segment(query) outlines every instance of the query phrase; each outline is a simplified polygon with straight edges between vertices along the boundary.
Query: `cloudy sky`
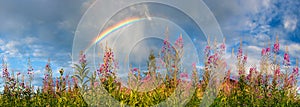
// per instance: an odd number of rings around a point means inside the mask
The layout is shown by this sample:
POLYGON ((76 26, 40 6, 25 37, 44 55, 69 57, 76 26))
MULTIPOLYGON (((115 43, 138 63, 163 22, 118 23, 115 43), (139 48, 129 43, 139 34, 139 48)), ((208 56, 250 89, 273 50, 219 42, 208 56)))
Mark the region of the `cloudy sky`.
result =
MULTIPOLYGON (((77 25, 86 10, 95 0, 21 0, 0 0, 0 57, 5 59, 9 65, 9 69, 18 72, 26 73, 27 60, 30 56, 33 67, 35 70, 37 79, 41 79, 47 59, 50 58, 52 63, 52 67, 56 70, 63 67, 70 73, 71 57, 73 40, 77 25)), ((228 53, 230 53, 232 48, 238 48, 241 37, 243 40, 244 48, 247 52, 249 56, 249 65, 256 64, 259 58, 261 49, 267 45, 268 41, 275 42, 275 35, 278 34, 281 47, 281 53, 285 50, 284 46, 288 46, 292 59, 299 58, 300 48, 300 13, 299 9, 300 5, 300 1, 296 0, 225 0, 203 0, 214 14, 219 24, 224 35, 228 49, 228 53)))

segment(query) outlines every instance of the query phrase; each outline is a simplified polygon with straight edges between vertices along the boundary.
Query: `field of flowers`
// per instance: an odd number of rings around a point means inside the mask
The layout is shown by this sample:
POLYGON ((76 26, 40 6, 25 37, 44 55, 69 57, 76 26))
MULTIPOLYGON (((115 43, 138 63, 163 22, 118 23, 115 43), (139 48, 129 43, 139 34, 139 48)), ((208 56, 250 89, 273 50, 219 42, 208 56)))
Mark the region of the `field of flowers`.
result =
POLYGON ((285 52, 283 61, 279 60, 279 43, 278 38, 273 44, 261 50, 261 59, 259 63, 259 67, 253 66, 247 72, 248 67, 246 66, 248 57, 243 50, 242 44, 239 46, 237 54, 232 53, 232 57, 236 58, 235 71, 231 67, 227 66, 224 56, 226 51, 226 47, 225 43, 218 44, 216 43, 208 44, 204 50, 205 60, 203 72, 200 79, 198 70, 196 64, 190 65, 193 69, 191 77, 185 72, 180 69, 183 66, 180 64, 184 47, 182 38, 180 35, 172 47, 167 37, 158 57, 154 53, 149 53, 148 62, 148 72, 142 72, 139 68, 132 67, 128 73, 129 76, 127 84, 132 88, 124 87, 117 78, 116 74, 118 71, 118 64, 115 58, 113 50, 107 46, 102 50, 104 50, 102 62, 97 71, 90 71, 85 54, 81 51, 79 63, 74 65, 75 72, 70 75, 65 75, 63 69, 56 71, 52 71, 50 61, 45 65, 43 86, 36 89, 31 84, 33 78, 34 72, 33 68, 29 65, 27 74, 19 74, 13 75, 7 67, 7 63, 3 60, 2 78, 5 82, 4 87, 0 96, 0 106, 6 107, 15 106, 109 106, 157 106, 158 103, 161 106, 200 106, 207 87, 210 81, 215 81, 210 78, 215 69, 220 69, 225 73, 225 78, 219 78, 223 81, 220 88, 218 88, 218 94, 210 106, 222 106, 220 107, 242 106, 300 106, 300 97, 298 93, 297 80, 299 73, 298 62, 292 65, 287 48, 285 52), (168 73, 164 79, 161 74, 155 71, 160 70, 155 61, 157 57, 163 60, 163 65, 166 69, 168 73), (144 92, 140 91, 149 87, 156 87, 152 90, 144 92), (60 77, 53 77, 53 72, 60 72, 60 77), (239 72, 238 76, 233 79, 232 72, 239 72), (175 92, 178 97, 171 97, 175 92), (191 78, 189 81, 183 78, 191 78), (175 98, 170 100, 167 98, 175 98))

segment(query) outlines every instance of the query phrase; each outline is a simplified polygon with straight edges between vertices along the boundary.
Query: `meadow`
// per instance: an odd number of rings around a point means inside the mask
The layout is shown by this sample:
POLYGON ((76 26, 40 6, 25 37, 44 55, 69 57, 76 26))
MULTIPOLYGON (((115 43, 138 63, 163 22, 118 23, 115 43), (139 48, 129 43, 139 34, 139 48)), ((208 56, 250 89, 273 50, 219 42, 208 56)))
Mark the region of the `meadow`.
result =
POLYGON ((199 72, 195 63, 189 66, 193 68, 191 75, 182 69, 181 59, 184 54, 188 54, 183 52, 184 44, 180 35, 172 47, 167 37, 165 40, 159 56, 149 52, 148 61, 148 72, 143 72, 138 68, 132 67, 128 72, 129 77, 127 82, 128 86, 126 87, 118 80, 116 74, 118 71, 118 64, 113 51, 110 47, 105 46, 101 65, 100 63, 97 71, 90 71, 85 53, 81 52, 78 63, 74 65, 75 72, 71 73, 73 75, 66 75, 64 69, 57 71, 52 71, 50 60, 45 66, 43 86, 35 90, 32 84, 34 71, 29 65, 27 74, 22 74, 18 73, 13 76, 5 61, 3 61, 2 78, 5 82, 4 87, 0 96, 0 106, 6 107, 15 106, 109 106, 185 106, 192 107, 199 106, 204 103, 203 100, 207 94, 207 88, 210 82, 216 80, 211 76, 217 71, 223 73, 225 77, 219 78, 221 81, 220 87, 213 90, 217 92, 216 98, 212 99, 211 106, 215 107, 256 106, 300 106, 300 97, 298 93, 297 81, 299 74, 298 61, 294 64, 292 64, 287 48, 283 55, 283 60, 280 60, 279 41, 278 39, 271 45, 262 49, 260 61, 256 63, 260 66, 246 66, 248 58, 247 54, 243 50, 242 43, 235 54, 233 50, 231 57, 235 57, 235 67, 229 67, 224 58, 226 51, 226 47, 225 43, 208 43, 204 51, 204 63, 203 72, 199 72), (156 71, 161 70, 157 65, 156 57, 162 59, 162 64, 166 69, 167 75, 164 77, 156 71), (52 72, 59 72, 60 76, 54 77, 52 72), (237 77, 232 77, 232 72, 239 72, 237 77), (154 90, 142 91, 150 87, 154 87, 154 90))

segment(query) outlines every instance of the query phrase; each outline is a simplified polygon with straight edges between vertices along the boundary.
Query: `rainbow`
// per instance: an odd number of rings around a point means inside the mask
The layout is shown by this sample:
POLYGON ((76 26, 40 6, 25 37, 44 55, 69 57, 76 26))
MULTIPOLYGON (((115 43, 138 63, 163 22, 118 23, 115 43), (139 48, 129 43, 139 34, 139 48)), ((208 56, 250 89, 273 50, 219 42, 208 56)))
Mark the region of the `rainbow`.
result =
POLYGON ((86 49, 86 51, 93 46, 93 45, 102 40, 107 36, 112 33, 119 29, 131 24, 139 21, 144 19, 146 18, 133 17, 135 18, 131 18, 123 20, 114 25, 109 27, 103 31, 94 39, 93 40, 88 46, 86 49))

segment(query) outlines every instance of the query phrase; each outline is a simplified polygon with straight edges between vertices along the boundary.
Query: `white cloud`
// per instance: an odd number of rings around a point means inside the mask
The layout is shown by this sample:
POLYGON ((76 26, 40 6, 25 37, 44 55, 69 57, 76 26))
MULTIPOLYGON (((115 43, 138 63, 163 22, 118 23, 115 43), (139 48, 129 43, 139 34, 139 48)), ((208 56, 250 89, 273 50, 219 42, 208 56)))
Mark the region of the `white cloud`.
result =
POLYGON ((298 20, 297 19, 296 17, 286 16, 284 19, 283 24, 285 29, 289 31, 294 31, 296 29, 298 20))
POLYGON ((3 52, 2 54, 1 52, 1 57, 2 55, 9 56, 17 56, 22 55, 19 53, 19 49, 16 47, 21 44, 20 43, 16 41, 11 41, 7 42, 1 41, 5 44, 3 45, 1 45, 0 48, 3 52))

